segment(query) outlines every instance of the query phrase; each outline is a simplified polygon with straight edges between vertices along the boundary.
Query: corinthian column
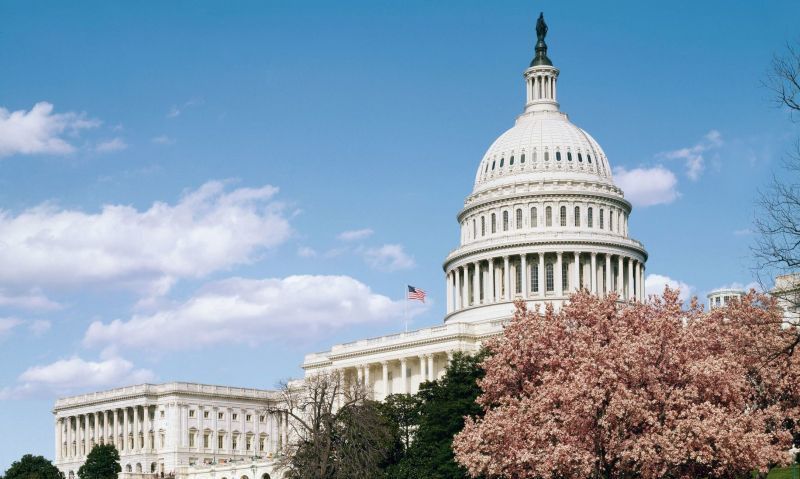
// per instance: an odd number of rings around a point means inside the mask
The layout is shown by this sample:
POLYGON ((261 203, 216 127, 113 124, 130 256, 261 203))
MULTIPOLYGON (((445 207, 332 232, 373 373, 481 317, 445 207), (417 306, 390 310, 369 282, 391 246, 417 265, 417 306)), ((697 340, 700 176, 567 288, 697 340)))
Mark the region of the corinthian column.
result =
POLYGON ((590 287, 592 294, 596 295, 598 294, 597 281, 597 253, 592 251, 591 256, 591 268, 590 283, 590 287))
POLYGON ((400 358, 401 378, 401 382, 400 393, 404 394, 408 394, 407 377, 407 358, 400 358))
POLYGON ((529 289, 528 282, 527 259, 527 255, 523 253, 521 256, 521 274, 520 276, 521 280, 521 284, 522 298, 527 299, 529 295, 528 293, 529 289))
POLYGON ((554 273, 555 287, 556 295, 560 297, 564 295, 563 288, 563 281, 562 276, 563 272, 562 265, 562 260, 563 252, 557 252, 556 270, 554 273))
POLYGON ((607 253, 605 255, 605 286, 603 289, 603 296, 606 298, 612 289, 611 276, 611 255, 607 253))
POLYGON ((455 272, 455 307, 457 310, 462 309, 463 305, 462 306, 461 283, 461 268, 459 267, 454 268, 455 272))
POLYGON ((573 285, 573 290, 577 291, 581 289, 580 276, 580 267, 581 269, 580 260, 580 254, 582 253, 576 251, 574 254, 574 259, 575 269, 573 275, 574 280, 573 285))
POLYGON ((473 305, 480 305, 480 264, 477 260, 474 264, 473 283, 473 305))
POLYGON ((541 297, 545 297, 546 293, 545 272, 545 263, 544 259, 545 255, 543 251, 538 254, 539 260, 538 281, 539 289, 538 293, 539 293, 541 297))
POLYGON ((488 275, 487 273, 488 281, 486 287, 487 291, 486 295, 488 303, 493 303, 496 301, 495 288, 495 274, 494 267, 493 258, 489 258, 488 263, 488 275))
POLYGON ((627 299, 630 300, 634 300, 634 267, 635 260, 632 258, 628 258, 628 276, 627 299))
POLYGON ((510 300, 512 296, 511 297, 510 279, 509 256, 504 256, 504 294, 503 296, 505 300, 510 300))
POLYGON ((55 454, 54 456, 56 461, 60 461, 62 458, 62 418, 56 418, 55 423, 55 454))
POLYGON ((624 272, 623 263, 623 258, 620 254, 618 257, 618 263, 617 280, 616 291, 620 297, 620 299, 624 299, 624 289, 623 270, 624 272))

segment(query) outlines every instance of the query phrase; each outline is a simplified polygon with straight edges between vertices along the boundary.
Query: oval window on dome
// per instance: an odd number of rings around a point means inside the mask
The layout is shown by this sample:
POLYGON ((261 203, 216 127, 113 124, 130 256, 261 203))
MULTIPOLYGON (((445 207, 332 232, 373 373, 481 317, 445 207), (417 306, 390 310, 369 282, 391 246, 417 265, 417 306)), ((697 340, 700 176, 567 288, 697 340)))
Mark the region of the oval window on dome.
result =
POLYGON ((515 159, 513 155, 512 157, 511 155, 509 164, 510 166, 514 164, 514 159, 515 159))
POLYGON ((556 151, 556 161, 561 161, 561 156, 560 151, 556 151))
POLYGON ((577 156, 579 162, 583 162, 582 154, 579 152, 577 156))
POLYGON ((572 157, 571 152, 568 151, 567 153, 567 157, 568 161, 572 161, 572 157))
POLYGON ((500 165, 498 165, 502 168, 504 164, 504 158, 501 158, 500 165))
POLYGON ((587 159, 588 163, 590 163, 591 165, 592 161, 591 157, 588 153, 587 155, 587 159))
POLYGON ((525 163, 525 154, 523 153, 520 158, 520 163, 525 163))
POLYGON ((544 153, 544 161, 549 161, 549 153, 550 152, 546 151, 544 153))
POLYGON ((492 164, 492 170, 496 169, 495 168, 495 161, 493 161, 492 164))

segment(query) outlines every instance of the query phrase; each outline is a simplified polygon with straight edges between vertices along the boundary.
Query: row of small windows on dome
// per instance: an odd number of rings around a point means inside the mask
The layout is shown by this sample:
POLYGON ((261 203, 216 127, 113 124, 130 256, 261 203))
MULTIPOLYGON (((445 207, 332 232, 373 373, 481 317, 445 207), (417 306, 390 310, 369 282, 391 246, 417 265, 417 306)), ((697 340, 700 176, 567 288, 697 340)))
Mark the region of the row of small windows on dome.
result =
MULTIPOLYGON (((498 225, 498 213, 483 215, 478 218, 473 218, 465 223, 465 240, 475 239, 500 232, 507 232, 511 229, 519 230, 527 226, 533 228, 554 226, 553 206, 532 206, 529 210, 518 206, 514 211, 514 220, 512 226, 509 209, 502 211, 499 218, 502 224, 498 225), (540 218, 540 211, 544 209, 544 218, 540 218), (526 219, 525 213, 530 213, 526 219)), ((626 227, 627 217, 621 210, 609 209, 593 206, 585 207, 586 216, 581 215, 584 209, 579 206, 574 206, 569 216, 570 209, 563 204, 558 209, 557 226, 564 227, 572 226, 581 227, 584 223, 586 227, 626 234, 626 227)))
MULTIPOLYGON (((504 155, 498 160, 495 158, 490 160, 486 160, 483 173, 484 177, 497 169, 500 170, 506 166, 510 167, 514 166, 516 158, 514 154, 510 154, 508 164, 504 155)), ((586 153, 585 158, 582 152, 579 151, 575 156, 577 158, 577 162, 583 164, 584 158, 589 165, 593 165, 593 160, 590 153, 586 153)), ((562 162, 562 154, 559 148, 555 150, 555 162, 562 162)), ((573 155, 571 151, 567 149, 565 157, 567 162, 573 162, 573 155)), ((597 162, 597 166, 591 168, 598 170, 602 174, 606 174, 601 162, 597 162)), ((523 152, 519 157, 519 162, 520 166, 526 163, 526 154, 523 152)), ((546 148, 543 155, 545 163, 550 161, 550 152, 546 148)), ((533 163, 537 162, 537 151, 534 149, 532 160, 533 163)))

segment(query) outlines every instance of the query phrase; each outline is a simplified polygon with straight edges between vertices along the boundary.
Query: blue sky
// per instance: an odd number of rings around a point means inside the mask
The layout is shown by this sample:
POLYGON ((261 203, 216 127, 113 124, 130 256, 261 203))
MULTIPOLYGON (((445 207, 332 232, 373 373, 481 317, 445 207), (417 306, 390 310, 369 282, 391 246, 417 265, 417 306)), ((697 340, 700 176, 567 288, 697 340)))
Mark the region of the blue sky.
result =
POLYGON ((455 217, 470 189, 483 152, 523 108, 522 72, 533 55, 535 18, 544 9, 549 25, 549 55, 560 69, 559 95, 563 111, 600 142, 634 206, 629 231, 649 249, 648 273, 665 277, 700 295, 722 285, 751 282, 749 249, 756 191, 765 185, 798 131, 761 85, 773 54, 798 35, 799 2, 472 2, 80 2, 8 1, 0 3, 0 400, 0 425, 19 434, 0 435, 0 471, 27 451, 53 457, 52 405, 54 397, 139 381, 180 380, 268 388, 284 377, 300 375, 303 353, 326 349, 333 343, 398 331, 403 327, 401 294, 407 282, 429 291, 428 306, 413 309, 411 328, 439 324, 444 311, 442 260, 459 240, 455 217))

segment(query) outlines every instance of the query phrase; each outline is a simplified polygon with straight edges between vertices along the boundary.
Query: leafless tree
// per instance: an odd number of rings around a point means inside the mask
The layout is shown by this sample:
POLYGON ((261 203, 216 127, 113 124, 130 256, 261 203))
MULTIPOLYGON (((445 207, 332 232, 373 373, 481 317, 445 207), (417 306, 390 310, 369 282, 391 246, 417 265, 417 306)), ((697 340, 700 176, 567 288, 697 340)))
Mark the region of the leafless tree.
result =
MULTIPOLYGON (((798 137, 791 152, 786 155, 781 169, 774 175, 768 187, 760 192, 758 213, 754 222, 756 238, 752 249, 756 262, 754 267, 757 279, 763 289, 772 293, 783 307, 796 314, 800 306, 800 284, 796 275, 800 272, 800 137, 798 137)), ((784 53, 774 57, 771 69, 764 83, 771 92, 778 107, 787 110, 790 120, 796 124, 800 121, 800 41, 793 44, 788 44, 784 53)), ((785 351, 792 354, 800 345, 800 331, 794 343, 785 351)))
POLYGON ((359 381, 350 381, 339 371, 334 370, 309 376, 303 380, 285 383, 280 388, 282 401, 275 411, 287 414, 289 418, 289 438, 279 461, 291 479, 372 479, 380 477, 380 464, 388 456, 391 434, 388 425, 378 412, 373 402, 369 400, 369 390, 359 381))

